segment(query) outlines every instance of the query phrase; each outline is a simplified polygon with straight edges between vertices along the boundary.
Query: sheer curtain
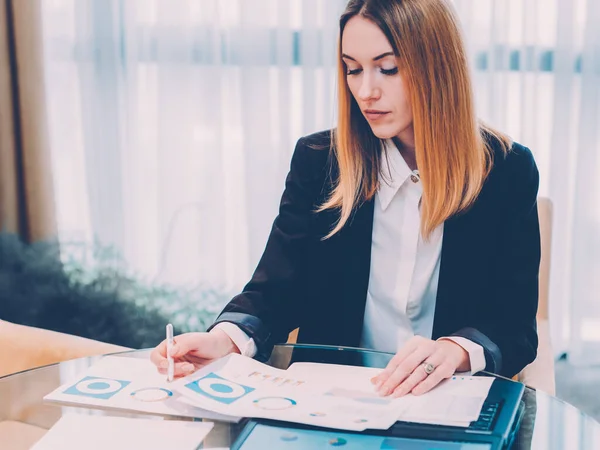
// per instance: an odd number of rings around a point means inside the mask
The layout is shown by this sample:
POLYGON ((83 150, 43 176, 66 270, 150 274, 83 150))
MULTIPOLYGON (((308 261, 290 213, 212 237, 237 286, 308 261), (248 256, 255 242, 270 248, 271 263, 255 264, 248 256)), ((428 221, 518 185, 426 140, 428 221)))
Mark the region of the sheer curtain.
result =
MULTIPOLYGON (((50 126, 61 239, 94 239, 118 249, 132 268, 152 280, 180 284, 201 283, 230 292, 241 288, 259 259, 276 210, 295 141, 301 136, 334 125, 334 72, 337 20, 346 0, 46 0, 43 11, 50 126)), ((533 150, 541 172, 540 195, 550 196, 555 205, 551 295, 552 330, 556 351, 569 350, 575 361, 591 360, 588 347, 600 342, 600 303, 597 299, 599 194, 597 181, 600 119, 600 3, 596 0, 454 0, 468 42, 480 116, 533 150)))
POLYGON ((472 59, 479 112, 484 119, 508 133, 516 140, 532 149, 540 170, 540 195, 549 197, 554 202, 554 212, 550 293, 550 316, 555 352, 569 351, 569 359, 576 363, 600 363, 600 354, 597 350, 600 339, 600 299, 597 275, 600 271, 600 188, 596 175, 600 169, 598 154, 600 150, 600 2, 595 0, 455 0, 455 4, 463 23, 472 59))
POLYGON ((146 277, 172 283, 201 283, 228 291, 240 289, 259 260, 276 211, 296 139, 302 135, 332 127, 333 70, 337 18, 344 2, 338 1, 99 0, 56 0, 44 2, 47 77, 52 115, 52 139, 63 239, 95 239, 120 250, 129 264, 146 277))

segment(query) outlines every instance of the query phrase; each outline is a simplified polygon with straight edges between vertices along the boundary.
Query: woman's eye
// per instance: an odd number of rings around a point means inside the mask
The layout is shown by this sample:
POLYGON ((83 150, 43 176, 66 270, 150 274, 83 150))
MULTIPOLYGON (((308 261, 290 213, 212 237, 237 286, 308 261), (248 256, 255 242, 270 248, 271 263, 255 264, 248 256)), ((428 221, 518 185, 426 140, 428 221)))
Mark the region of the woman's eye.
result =
POLYGON ((380 70, 382 74, 387 75, 394 75, 398 73, 398 68, 396 67, 392 69, 383 69, 383 68, 380 70))
MULTIPOLYGON (((396 67, 391 69, 386 69, 380 68, 380 72, 385 75, 394 75, 398 73, 398 68, 396 67)), ((356 75, 361 73, 363 69, 347 69, 347 75, 356 75)))
POLYGON ((362 70, 363 69, 354 69, 352 70, 348 69, 347 71, 347 75, 355 75, 359 74, 362 70))

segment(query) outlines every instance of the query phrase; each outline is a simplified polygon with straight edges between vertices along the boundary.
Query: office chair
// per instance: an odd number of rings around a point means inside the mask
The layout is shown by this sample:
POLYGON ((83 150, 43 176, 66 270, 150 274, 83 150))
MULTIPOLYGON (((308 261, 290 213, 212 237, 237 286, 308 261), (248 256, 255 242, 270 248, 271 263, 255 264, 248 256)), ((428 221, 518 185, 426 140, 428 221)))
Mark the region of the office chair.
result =
POLYGON ((541 196, 538 200, 538 214, 540 225, 541 247, 541 259, 539 275, 539 300, 537 316, 538 335, 539 341, 537 358, 517 375, 517 380, 529 386, 552 395, 555 395, 555 375, 554 358, 551 343, 551 337, 549 325, 549 289, 553 210, 552 201, 541 196))

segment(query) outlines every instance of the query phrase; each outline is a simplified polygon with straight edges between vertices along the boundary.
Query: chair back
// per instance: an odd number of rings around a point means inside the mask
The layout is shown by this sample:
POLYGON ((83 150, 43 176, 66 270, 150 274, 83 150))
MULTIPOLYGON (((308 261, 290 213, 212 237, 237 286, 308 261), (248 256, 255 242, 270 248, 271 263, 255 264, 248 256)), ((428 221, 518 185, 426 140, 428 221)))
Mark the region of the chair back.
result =
POLYGON ((99 355, 124 351, 129 349, 119 346, 68 334, 56 332, 44 329, 12 323, 0 319, 0 346, 3 350, 0 354, 0 377, 17 372, 68 360, 83 357, 99 355))
POLYGON ((541 258, 539 274, 539 300, 537 316, 538 336, 539 342, 537 356, 535 360, 521 371, 517 379, 527 385, 550 394, 555 395, 555 377, 554 356, 551 345, 551 336, 549 326, 549 289, 553 210, 552 201, 541 196, 538 200, 538 214, 540 226, 541 250, 541 258))

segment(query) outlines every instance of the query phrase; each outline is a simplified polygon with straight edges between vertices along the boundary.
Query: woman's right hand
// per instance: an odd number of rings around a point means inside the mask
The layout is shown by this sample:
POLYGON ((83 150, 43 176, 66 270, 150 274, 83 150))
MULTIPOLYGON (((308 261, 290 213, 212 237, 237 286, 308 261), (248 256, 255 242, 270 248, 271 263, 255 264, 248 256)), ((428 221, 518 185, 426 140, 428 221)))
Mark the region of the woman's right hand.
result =
MULTIPOLYGON (((180 377, 192 374, 195 371, 217 359, 225 356, 231 353, 241 353, 237 347, 225 332, 217 328, 207 332, 199 332, 187 333, 179 335, 174 338, 174 344, 171 350, 171 355, 175 361, 174 370, 174 377, 180 377)), ((160 373, 166 375, 168 366, 167 357, 167 350, 166 339, 153 349, 150 359, 155 365, 160 373)))

